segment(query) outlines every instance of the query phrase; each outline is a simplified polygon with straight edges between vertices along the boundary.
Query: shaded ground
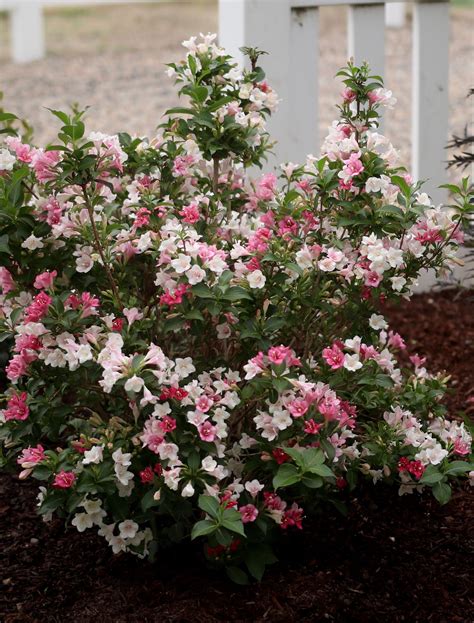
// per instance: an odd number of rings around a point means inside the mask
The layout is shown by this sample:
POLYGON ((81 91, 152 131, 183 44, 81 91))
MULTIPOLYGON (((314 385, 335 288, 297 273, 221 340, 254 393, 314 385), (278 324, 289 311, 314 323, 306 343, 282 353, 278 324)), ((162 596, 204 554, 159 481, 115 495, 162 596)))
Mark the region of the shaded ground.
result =
MULTIPOLYGON (((124 5, 52 9, 46 10, 46 27, 47 59, 18 66, 9 61, 6 17, 0 20, 0 60, 2 68, 0 90, 5 92, 5 104, 8 109, 31 120, 39 143, 52 139, 57 125, 45 107, 65 109, 73 102, 91 106, 88 116, 88 129, 109 132, 123 131, 152 134, 164 110, 178 103, 172 82, 164 73, 164 64, 182 56, 181 41, 193 34, 217 30, 217 2, 212 0, 196 0, 186 2, 176 0, 151 4, 137 2, 124 5)), ((385 78, 388 88, 393 90, 399 101, 395 110, 386 113, 386 132, 401 152, 405 162, 409 163, 411 76, 411 18, 403 29, 387 29, 385 78)), ((449 88, 450 110, 450 133, 461 133, 467 121, 472 123, 472 108, 466 100, 467 93, 474 80, 474 12, 472 8, 451 6, 450 69, 449 88)), ((346 39, 346 7, 325 7, 320 10, 320 60, 319 76, 309 76, 304 67, 299 68, 302 80, 319 79, 321 101, 320 136, 325 136, 329 123, 338 115, 334 105, 339 101, 340 83, 333 78, 337 70, 347 62, 346 39)), ((448 174, 454 179, 459 178, 455 171, 448 174)), ((320 150, 315 144, 314 154, 320 150)))
MULTIPOLYGON (((218 621, 304 623, 326 621, 345 623, 471 623, 474 619, 474 599, 472 589, 472 562, 474 558, 474 499, 467 486, 455 492, 451 503, 441 508, 433 499, 416 496, 397 497, 396 492, 375 486, 350 502, 348 519, 328 511, 323 518, 308 521, 303 532, 286 536, 281 545, 280 563, 269 571, 262 584, 239 588, 203 568, 199 550, 180 550, 162 554, 154 566, 131 557, 113 556, 103 540, 91 533, 78 534, 73 527, 65 530, 60 521, 44 525, 34 513, 35 486, 4 474, 0 476, 0 618, 1 623, 90 623, 102 620, 117 623, 212 623, 218 621)), ((417 343, 413 350, 429 356, 432 369, 448 368, 459 390, 459 398, 451 398, 451 408, 461 407, 467 395, 473 395, 474 316, 469 295, 452 292, 416 296, 413 301, 387 314, 401 334, 417 343)))

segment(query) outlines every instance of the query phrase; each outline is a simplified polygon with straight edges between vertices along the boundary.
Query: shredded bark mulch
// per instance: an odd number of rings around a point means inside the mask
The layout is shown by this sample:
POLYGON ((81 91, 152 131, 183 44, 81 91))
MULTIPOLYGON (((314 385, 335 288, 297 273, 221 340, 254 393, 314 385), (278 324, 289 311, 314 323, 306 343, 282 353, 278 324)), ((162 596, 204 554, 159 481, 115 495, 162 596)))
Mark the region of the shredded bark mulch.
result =
MULTIPOLYGON (((155 565, 127 556, 114 556, 104 541, 91 531, 79 535, 73 527, 65 528, 59 520, 45 525, 35 514, 35 483, 21 481, 6 473, 0 476, 0 623, 89 623, 102 620, 117 623, 178 622, 203 623, 220 621, 378 623, 471 623, 474 619, 472 564, 474 557, 474 500, 468 486, 456 490, 449 505, 441 507, 430 496, 399 496, 381 485, 363 491, 350 502, 347 519, 331 510, 306 523, 304 531, 285 535, 279 551, 280 563, 270 568, 262 583, 244 587, 235 586, 218 573, 204 569, 200 549, 185 548, 161 553, 155 565)), ((449 400, 450 410, 465 409, 467 397, 473 395, 474 316, 471 293, 447 292, 420 295, 397 309, 384 310, 393 325, 410 343, 409 349, 428 356, 429 369, 449 371, 457 390, 449 400)))

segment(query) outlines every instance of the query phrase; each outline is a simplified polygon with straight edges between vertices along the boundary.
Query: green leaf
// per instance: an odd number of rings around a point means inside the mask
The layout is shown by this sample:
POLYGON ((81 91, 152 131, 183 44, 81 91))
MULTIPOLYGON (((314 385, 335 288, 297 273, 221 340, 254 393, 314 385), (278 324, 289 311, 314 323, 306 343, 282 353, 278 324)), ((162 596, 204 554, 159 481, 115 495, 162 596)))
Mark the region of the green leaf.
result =
POLYGON ((192 288, 192 293, 196 296, 200 298, 214 298, 214 295, 210 288, 206 285, 202 283, 201 283, 194 285, 192 288))
POLYGON ((221 522, 222 527, 226 528, 231 531, 236 533, 244 537, 246 537, 246 536, 243 524, 241 520, 235 521, 236 520, 231 520, 223 519, 221 522))
POLYGON ((447 484, 442 482, 438 482, 432 487, 432 491, 434 496, 441 505, 446 504, 450 500, 452 492, 451 487, 447 484))
POLYGON ((198 500, 198 504, 199 508, 213 518, 217 518, 220 509, 220 505, 218 500, 214 497, 205 495, 200 495, 198 500))
POLYGON ((315 465, 308 469, 312 474, 315 474, 324 478, 332 478, 334 477, 334 473, 332 471, 327 465, 323 464, 318 464, 320 465, 315 465))
POLYGON ((226 567, 226 573, 230 580, 237 584, 242 585, 248 585, 249 581, 247 574, 242 570, 237 567, 226 567))
POLYGON ((456 475, 460 474, 474 470, 474 464, 466 461, 462 461, 458 460, 459 461, 454 461, 448 465, 447 469, 444 470, 445 475, 456 475))
POLYGON ((421 478, 420 482, 424 484, 432 485, 439 482, 443 479, 444 475, 433 465, 429 465, 426 469, 421 478))
POLYGON ((208 535, 216 531, 218 527, 216 523, 212 521, 208 520, 203 520, 197 522, 193 527, 191 534, 191 541, 198 537, 208 535))
POLYGON ((301 481, 303 485, 304 485, 309 488, 316 489, 314 488, 319 488, 323 486, 324 482, 322 478, 316 475, 310 474, 311 475, 307 475, 303 476, 301 481))
POLYGON ((142 497, 141 502, 141 507, 144 512, 145 512, 150 508, 159 504, 159 501, 155 500, 154 498, 155 490, 151 489, 142 497))
POLYGON ((276 474, 273 479, 273 487, 276 489, 289 486, 298 482, 301 480, 301 476, 296 466, 289 464, 281 464, 276 474))
POLYGON ((253 300, 251 293, 242 287, 238 286, 234 286, 229 288, 221 297, 222 299, 227 300, 233 302, 238 301, 243 299, 248 300, 253 300))

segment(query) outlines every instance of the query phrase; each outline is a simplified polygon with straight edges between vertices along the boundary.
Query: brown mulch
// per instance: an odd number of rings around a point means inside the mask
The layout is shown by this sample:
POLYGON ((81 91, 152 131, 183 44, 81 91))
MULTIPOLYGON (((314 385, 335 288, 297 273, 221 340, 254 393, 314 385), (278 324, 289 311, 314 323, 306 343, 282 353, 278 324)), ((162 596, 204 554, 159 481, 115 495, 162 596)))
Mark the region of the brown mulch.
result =
MULTIPOLYGON (((223 576, 204 569, 199 549, 180 549, 162 553, 155 565, 127 556, 113 556, 105 542, 91 531, 80 535, 74 528, 65 529, 59 521, 44 525, 34 512, 35 485, 4 474, 0 476, 0 623, 89 623, 97 621, 120 623, 212 622, 221 621, 261 622, 418 623, 471 623, 474 619, 472 564, 474 557, 474 499, 467 486, 456 491, 450 504, 441 508, 431 497, 399 496, 379 485, 361 493, 350 504, 347 519, 330 510, 305 525, 305 531, 286 535, 279 550, 280 563, 271 568, 261 584, 241 588, 229 583, 223 576)), ((470 295, 451 292, 416 296, 412 302, 386 312, 394 327, 417 346, 409 349, 429 356, 430 369, 450 371, 460 397, 450 397, 450 408, 458 409, 473 392, 474 316, 470 295)))

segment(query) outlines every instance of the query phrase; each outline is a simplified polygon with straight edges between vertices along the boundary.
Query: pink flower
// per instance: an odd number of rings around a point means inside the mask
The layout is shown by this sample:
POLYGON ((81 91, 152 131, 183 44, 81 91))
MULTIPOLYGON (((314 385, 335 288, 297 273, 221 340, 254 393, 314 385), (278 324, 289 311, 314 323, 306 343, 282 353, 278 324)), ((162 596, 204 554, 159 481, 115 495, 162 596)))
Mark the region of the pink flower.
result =
POLYGON ((207 413, 209 410, 213 405, 213 401, 209 399, 210 398, 204 395, 203 395, 198 398, 198 399, 195 404, 197 410, 198 410, 203 413, 207 413))
POLYGON ((399 334, 389 330, 389 334, 388 345, 398 349, 402 350, 406 349, 406 345, 403 339, 399 334))
POLYGON ((47 314, 49 306, 52 302, 52 298, 44 292, 40 292, 33 300, 33 302, 26 308, 25 313, 25 322, 38 322, 41 318, 47 314))
POLYGON ((311 420, 307 420, 304 424, 304 432, 308 434, 318 434, 318 433, 322 426, 323 425, 318 423, 313 419, 309 419, 311 420))
POLYGON ((72 487, 76 480, 76 476, 73 472, 69 472, 64 470, 62 470, 56 474, 54 480, 52 484, 53 487, 61 489, 67 489, 72 487))
POLYGON ((3 413, 5 420, 13 420, 22 421, 27 419, 29 414, 29 409, 26 403, 27 397, 27 392, 23 392, 20 394, 15 394, 8 400, 7 407, 3 413))
POLYGON ((173 418, 169 416, 164 416, 159 423, 160 428, 166 433, 167 432, 171 432, 176 429, 176 420, 173 418))
POLYGON ((330 367, 334 370, 343 367, 344 363, 344 354, 338 346, 334 344, 331 348, 325 348, 322 353, 323 358, 330 367))
POLYGON ((149 484, 153 483, 154 477, 154 473, 153 469, 149 466, 143 470, 139 472, 140 479, 143 484, 149 484))
POLYGON ((351 89, 347 87, 342 91, 341 95, 345 102, 350 102, 354 101, 356 97, 356 93, 351 89))
POLYGON ((302 528, 303 513, 304 513, 303 509, 299 507, 295 502, 293 505, 283 513, 282 523, 280 524, 282 529, 285 529, 291 526, 295 526, 301 530, 302 528))
POLYGON ((54 180, 57 176, 58 172, 54 169, 61 159, 61 155, 59 151, 47 151, 37 150, 34 155, 32 160, 32 164, 38 180, 43 183, 54 180))
POLYGON ((19 138, 10 136, 5 139, 6 144, 8 145, 9 149, 15 152, 18 160, 25 163, 31 163, 34 154, 36 150, 27 144, 23 144, 19 138))
POLYGON ((17 459, 17 463, 23 467, 24 469, 28 469, 32 468, 37 464, 42 461, 46 458, 43 447, 39 444, 35 447, 28 446, 30 447, 24 449, 21 454, 17 459))
POLYGON ((57 275, 57 271, 55 270, 51 272, 50 271, 46 271, 36 276, 33 286, 37 289, 49 289, 53 286, 53 282, 57 275))
POLYGON ((276 175, 272 173, 268 173, 262 177, 258 184, 256 194, 257 198, 264 201, 268 201, 272 199, 274 195, 276 187, 277 181, 276 175))
POLYGON ((3 294, 7 294, 11 291, 14 290, 15 286, 13 278, 10 272, 4 267, 0 267, 0 287, 2 290, 3 294))
POLYGON ((304 400, 300 399, 296 399, 289 404, 287 408, 290 413, 296 418, 301 417, 306 413, 308 409, 308 405, 304 400))
POLYGON ((463 456, 470 454, 471 449, 470 444, 463 440, 459 438, 457 438, 454 442, 454 453, 463 456))
POLYGON ((19 354, 14 356, 10 361, 6 369, 7 378, 13 382, 17 381, 20 377, 26 374, 27 370, 27 362, 23 354, 19 354))
POLYGON ((258 509, 252 504, 248 504, 243 506, 238 509, 242 517, 242 522, 247 523, 254 522, 259 514, 258 509))
POLYGON ((200 218, 200 213, 197 204, 194 202, 188 205, 183 207, 183 209, 178 213, 183 217, 183 221, 187 223, 192 224, 196 223, 200 218))
POLYGON ((365 273, 364 282, 365 286, 372 287, 378 287, 382 280, 382 276, 381 275, 374 271, 369 271, 365 273))
POLYGON ((423 366, 426 362, 426 357, 421 357, 417 354, 416 354, 409 357, 410 360, 413 365, 418 368, 419 367, 423 366))
POLYGON ((210 442, 214 441, 216 435, 217 429, 216 427, 212 425, 210 421, 206 421, 198 426, 198 430, 201 440, 205 441, 210 442))

